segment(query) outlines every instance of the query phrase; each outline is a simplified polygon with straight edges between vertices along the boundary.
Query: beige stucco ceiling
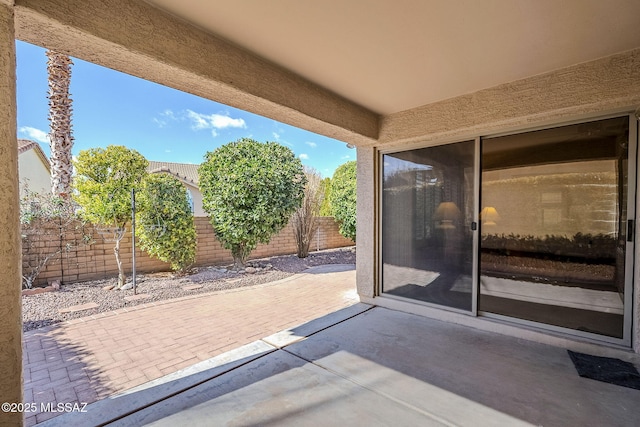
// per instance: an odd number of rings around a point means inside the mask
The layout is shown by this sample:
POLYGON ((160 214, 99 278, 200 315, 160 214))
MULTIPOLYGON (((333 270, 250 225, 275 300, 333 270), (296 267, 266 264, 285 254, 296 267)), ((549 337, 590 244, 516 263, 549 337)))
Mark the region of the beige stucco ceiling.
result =
POLYGON ((237 0, 147 0, 148 2, 292 71, 377 113, 387 114, 406 110, 440 100, 606 56, 640 46, 640 1, 636 0, 376 0, 237 0))

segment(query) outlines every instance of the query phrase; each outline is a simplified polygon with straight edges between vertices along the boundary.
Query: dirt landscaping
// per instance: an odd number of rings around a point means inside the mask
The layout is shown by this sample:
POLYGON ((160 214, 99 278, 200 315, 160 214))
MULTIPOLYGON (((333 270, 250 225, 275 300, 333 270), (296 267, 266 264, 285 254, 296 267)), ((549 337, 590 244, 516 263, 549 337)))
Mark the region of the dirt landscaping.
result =
POLYGON ((138 275, 136 280, 137 288, 135 296, 132 289, 126 290, 105 290, 116 283, 116 277, 66 285, 62 283, 61 290, 22 297, 23 330, 28 331, 65 321, 120 309, 176 298, 267 283, 285 278, 313 266, 331 264, 355 264, 356 255, 353 247, 311 252, 307 258, 301 259, 294 255, 281 256, 249 261, 247 270, 243 272, 230 271, 229 266, 202 267, 193 270, 190 274, 178 277, 168 272, 138 275))

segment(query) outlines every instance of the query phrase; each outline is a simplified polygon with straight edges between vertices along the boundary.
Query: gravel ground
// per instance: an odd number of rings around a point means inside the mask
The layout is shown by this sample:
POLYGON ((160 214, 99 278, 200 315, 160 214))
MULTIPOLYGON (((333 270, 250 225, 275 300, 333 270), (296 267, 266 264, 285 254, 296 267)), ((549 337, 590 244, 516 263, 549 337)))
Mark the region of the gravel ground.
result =
POLYGON ((47 326, 64 321, 146 303, 261 284, 283 279, 313 266, 331 264, 355 264, 355 248, 342 248, 311 253, 306 259, 300 259, 295 255, 281 256, 249 261, 247 265, 251 267, 247 272, 235 272, 229 270, 230 266, 201 267, 194 270, 188 275, 178 277, 170 273, 139 274, 136 279, 137 287, 137 294, 149 294, 148 298, 131 301, 125 301, 124 297, 133 295, 133 290, 107 290, 103 288, 116 284, 116 278, 83 282, 63 286, 57 291, 22 297, 23 330, 27 331, 47 326), (59 309, 91 302, 98 304, 97 308, 69 313, 60 313, 59 309), (195 286, 201 286, 195 289, 184 289, 195 286))

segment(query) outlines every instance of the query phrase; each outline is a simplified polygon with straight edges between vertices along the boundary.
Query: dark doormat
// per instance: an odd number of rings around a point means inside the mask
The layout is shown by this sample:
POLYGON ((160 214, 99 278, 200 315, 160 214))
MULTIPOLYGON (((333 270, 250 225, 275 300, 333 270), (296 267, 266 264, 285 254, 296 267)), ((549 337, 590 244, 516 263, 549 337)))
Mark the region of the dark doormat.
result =
POLYGON ((628 362, 613 358, 595 356, 567 350, 579 375, 583 377, 635 389, 640 390, 640 375, 634 365, 628 362))

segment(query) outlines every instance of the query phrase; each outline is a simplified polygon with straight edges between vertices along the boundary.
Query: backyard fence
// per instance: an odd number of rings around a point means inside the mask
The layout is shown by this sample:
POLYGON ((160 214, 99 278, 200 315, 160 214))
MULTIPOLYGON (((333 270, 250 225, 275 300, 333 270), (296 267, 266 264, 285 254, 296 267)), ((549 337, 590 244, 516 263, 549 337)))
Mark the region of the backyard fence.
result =
MULTIPOLYGON (((23 242, 22 255, 23 272, 26 273, 36 266, 43 253, 61 252, 42 269, 33 285, 41 285, 56 279, 66 284, 82 281, 108 278, 117 276, 118 271, 113 250, 115 243, 102 231, 89 225, 82 227, 71 227, 63 233, 55 232, 49 233, 23 229, 23 236, 39 235, 38 241, 23 242), (88 243, 82 243, 85 236, 91 237, 88 243), (67 242, 82 242, 68 246, 67 242)), ((222 244, 217 240, 208 218, 204 217, 194 217, 197 234, 197 243, 196 266, 220 265, 233 262, 231 252, 223 248, 222 244)), ((338 231, 338 225, 332 217, 317 217, 318 230, 310 246, 310 251, 336 248, 354 245, 354 242, 341 236, 338 231)), ((273 236, 269 244, 260 244, 251 254, 251 259, 262 258, 277 255, 296 254, 296 243, 291 225, 287 225, 279 234, 273 236)), ((149 256, 136 245, 136 271, 143 273, 170 271, 169 264, 149 256)), ((132 265, 132 249, 130 228, 126 232, 120 243, 120 254, 126 274, 130 274, 132 265)), ((33 226, 55 228, 59 226, 54 223, 33 225, 33 226)))

